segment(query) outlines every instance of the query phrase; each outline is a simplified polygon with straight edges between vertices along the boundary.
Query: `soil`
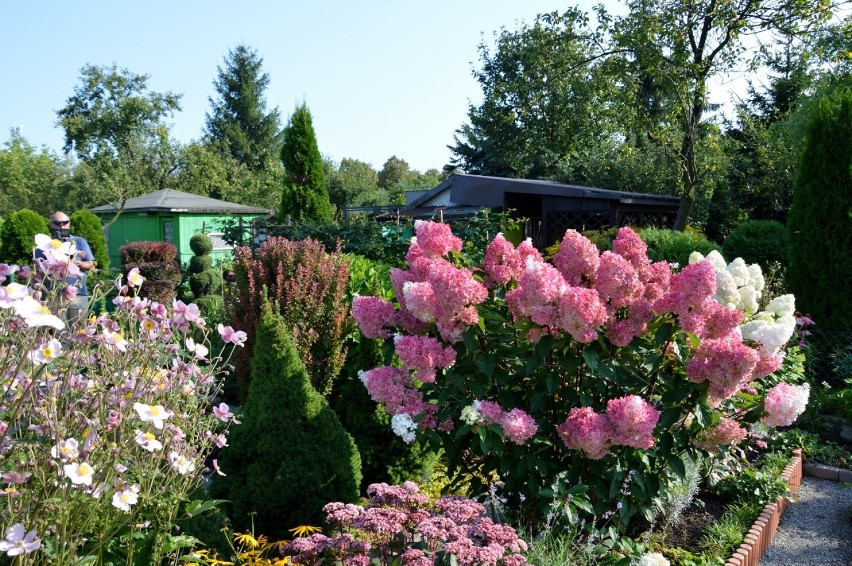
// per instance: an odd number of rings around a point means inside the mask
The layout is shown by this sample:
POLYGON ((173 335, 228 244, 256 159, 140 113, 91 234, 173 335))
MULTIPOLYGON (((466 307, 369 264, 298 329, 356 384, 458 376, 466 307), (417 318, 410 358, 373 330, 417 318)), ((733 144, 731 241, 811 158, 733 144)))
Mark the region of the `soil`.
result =
POLYGON ((665 546, 682 548, 691 552, 701 552, 701 543, 707 528, 722 516, 727 501, 715 494, 707 492, 700 492, 691 506, 683 511, 677 523, 668 527, 665 533, 664 542, 665 546))

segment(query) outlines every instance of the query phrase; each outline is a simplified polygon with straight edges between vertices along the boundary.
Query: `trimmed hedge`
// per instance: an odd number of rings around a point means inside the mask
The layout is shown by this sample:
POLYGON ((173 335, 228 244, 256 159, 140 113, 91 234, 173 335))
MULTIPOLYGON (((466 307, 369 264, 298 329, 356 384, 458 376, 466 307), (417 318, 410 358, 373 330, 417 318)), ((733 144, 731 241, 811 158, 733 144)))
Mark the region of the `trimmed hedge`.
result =
POLYGON ((172 243, 143 241, 121 246, 119 250, 122 262, 122 270, 125 276, 135 267, 139 269, 140 274, 146 279, 140 290, 141 295, 163 304, 170 305, 176 297, 177 289, 181 281, 181 275, 177 249, 172 243))
POLYGON ((88 243, 94 256, 98 269, 106 270, 110 268, 110 263, 107 243, 100 220, 96 215, 86 210, 80 210, 71 214, 69 218, 71 222, 71 230, 73 235, 83 237, 88 243))
POLYGON ((639 236, 648 246, 647 255, 654 262, 666 260, 670 263, 676 263, 682 268, 688 264, 689 256, 693 251, 697 251, 706 256, 711 250, 721 251, 721 246, 709 241, 701 232, 687 231, 678 231, 654 228, 644 228, 639 231, 639 236))
POLYGON ((730 260, 739 257, 743 258, 747 264, 758 263, 766 274, 771 264, 776 263, 786 267, 788 260, 786 241, 786 229, 782 223, 772 220, 748 220, 736 226, 723 243, 723 256, 730 260))
POLYGON ((21 209, 10 214, 5 218, 0 231, 0 260, 5 263, 23 265, 28 265, 32 263, 33 251, 35 244, 34 238, 37 233, 50 234, 48 220, 33 210, 27 209, 21 209))

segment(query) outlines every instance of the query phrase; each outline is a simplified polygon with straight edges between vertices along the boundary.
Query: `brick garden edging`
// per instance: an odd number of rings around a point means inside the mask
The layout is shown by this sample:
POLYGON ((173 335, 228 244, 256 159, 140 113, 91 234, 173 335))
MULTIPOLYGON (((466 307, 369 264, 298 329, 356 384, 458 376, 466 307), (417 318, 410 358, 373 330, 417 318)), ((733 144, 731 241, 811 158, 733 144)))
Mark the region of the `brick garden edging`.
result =
MULTIPOLYGON (((790 503, 781 497, 774 502, 766 505, 746 535, 744 540, 740 546, 726 562, 724 566, 757 566, 777 531, 781 516, 790 503)), ((790 493, 795 494, 800 487, 803 470, 802 454, 801 449, 793 450, 790 464, 781 472, 781 477, 788 482, 790 493)))

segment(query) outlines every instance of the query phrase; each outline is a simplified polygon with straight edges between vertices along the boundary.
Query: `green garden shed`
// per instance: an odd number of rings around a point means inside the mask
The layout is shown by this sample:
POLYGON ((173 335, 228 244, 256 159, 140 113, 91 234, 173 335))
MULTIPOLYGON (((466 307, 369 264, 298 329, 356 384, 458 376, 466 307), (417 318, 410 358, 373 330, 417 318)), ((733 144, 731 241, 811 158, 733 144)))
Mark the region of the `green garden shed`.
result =
MULTIPOLYGON (((181 264, 186 264, 193 255, 189 243, 192 236, 202 232, 209 235, 214 242, 213 261, 231 259, 232 246, 227 245, 223 237, 223 229, 226 222, 241 222, 248 227, 254 218, 270 216, 273 210, 248 206, 171 189, 164 189, 127 200, 119 217, 105 231, 111 265, 118 268, 121 264, 119 249, 125 244, 141 241, 163 241, 173 243, 177 248, 181 264)), ((105 224, 115 215, 117 208, 110 204, 91 209, 105 224)))

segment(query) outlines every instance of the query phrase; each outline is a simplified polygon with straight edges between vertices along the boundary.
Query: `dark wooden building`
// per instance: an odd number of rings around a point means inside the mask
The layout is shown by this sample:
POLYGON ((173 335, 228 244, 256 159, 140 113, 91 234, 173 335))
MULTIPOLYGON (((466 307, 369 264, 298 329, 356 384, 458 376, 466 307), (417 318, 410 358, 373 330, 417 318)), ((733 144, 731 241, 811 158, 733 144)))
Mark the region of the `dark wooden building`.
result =
POLYGON ((454 174, 435 188, 417 195, 399 212, 403 215, 424 218, 433 218, 438 212, 446 218, 474 213, 482 208, 510 212, 514 217, 527 219, 524 235, 532 238, 535 245, 541 249, 562 238, 568 228, 582 231, 617 226, 672 228, 681 201, 678 197, 614 191, 548 181, 517 179, 461 174, 454 174))

